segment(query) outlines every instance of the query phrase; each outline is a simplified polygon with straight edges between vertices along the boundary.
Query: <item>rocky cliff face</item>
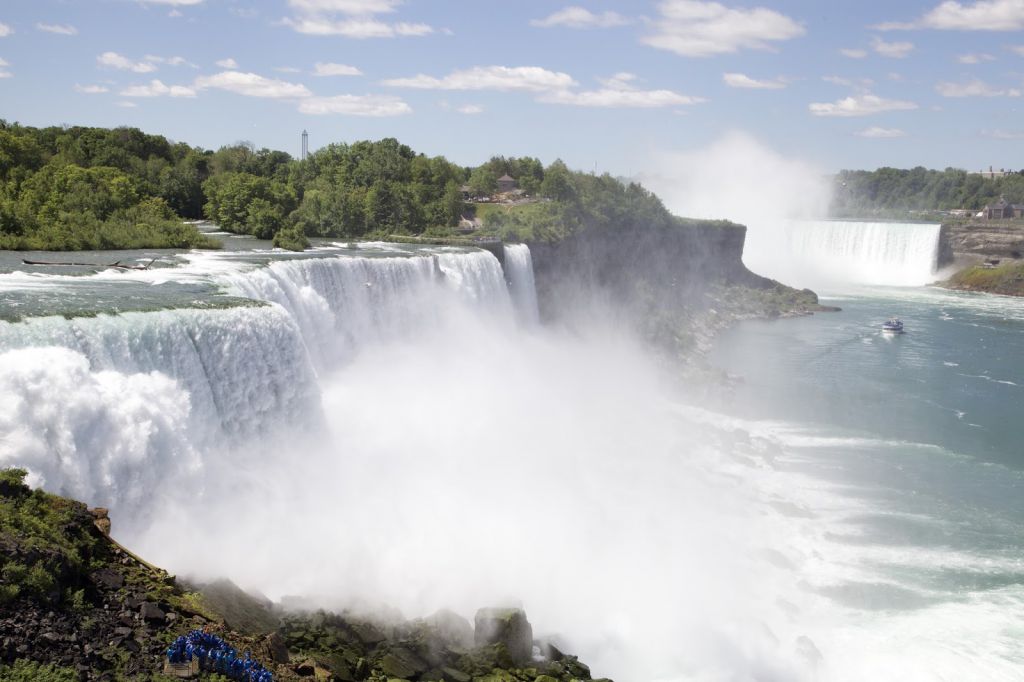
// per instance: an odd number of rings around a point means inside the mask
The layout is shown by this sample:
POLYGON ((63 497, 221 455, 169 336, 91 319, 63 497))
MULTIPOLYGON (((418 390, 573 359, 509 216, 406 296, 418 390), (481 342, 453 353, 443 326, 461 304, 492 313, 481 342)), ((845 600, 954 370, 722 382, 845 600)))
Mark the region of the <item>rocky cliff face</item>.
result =
POLYGON ((555 243, 530 243, 541 315, 548 320, 569 317, 597 301, 614 309, 658 346, 686 359, 707 349, 714 332, 737 319, 807 314, 822 310, 813 291, 797 290, 751 272, 742 262, 746 231, 745 226, 718 222, 683 221, 670 228, 646 228, 584 231, 555 243))
POLYGON ((977 221, 964 224, 948 224, 942 225, 940 263, 951 263, 958 259, 1021 259, 1024 255, 1024 221, 977 221))
POLYGON ((80 503, 28 488, 23 469, 0 470, 0 680, 54 682, 93 680, 170 680, 165 651, 175 638, 197 629, 216 635, 239 652, 248 651, 279 680, 316 680, 320 682, 588 682, 590 669, 575 657, 564 654, 548 642, 535 640, 525 613, 518 609, 483 609, 476 616, 477 629, 458 614, 442 611, 427 619, 407 621, 400 618, 282 608, 223 582, 189 587, 130 553, 106 535, 110 526, 80 503))

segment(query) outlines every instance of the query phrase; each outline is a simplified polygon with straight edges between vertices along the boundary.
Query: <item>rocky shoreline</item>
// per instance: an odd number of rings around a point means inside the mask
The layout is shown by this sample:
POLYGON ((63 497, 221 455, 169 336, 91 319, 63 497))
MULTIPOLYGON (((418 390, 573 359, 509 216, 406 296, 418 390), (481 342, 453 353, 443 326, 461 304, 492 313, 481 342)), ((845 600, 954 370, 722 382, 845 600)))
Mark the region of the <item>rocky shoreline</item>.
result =
MULTIPOLYGON (((478 610, 473 624, 455 613, 443 611, 425 619, 407 620, 395 617, 298 609, 289 610, 247 594, 226 582, 193 587, 135 556, 109 538, 110 522, 104 510, 89 510, 84 504, 28 488, 23 469, 0 470, 0 681, 181 680, 167 664, 166 650, 176 637, 198 629, 215 634, 240 652, 248 651, 279 680, 314 680, 320 682, 566 682, 591 680, 590 668, 549 641, 535 639, 525 613, 520 608, 489 608, 478 610)), ((199 679, 227 679, 201 672, 199 679)))

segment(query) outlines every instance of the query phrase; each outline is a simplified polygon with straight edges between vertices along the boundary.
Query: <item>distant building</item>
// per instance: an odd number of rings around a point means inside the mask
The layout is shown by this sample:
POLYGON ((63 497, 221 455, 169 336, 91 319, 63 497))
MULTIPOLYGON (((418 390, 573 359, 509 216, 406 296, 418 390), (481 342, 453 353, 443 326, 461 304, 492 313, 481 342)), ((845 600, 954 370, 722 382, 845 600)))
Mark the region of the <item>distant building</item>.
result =
POLYGON ((511 192, 517 188, 517 184, 514 178, 506 174, 497 179, 497 192, 502 193, 511 192))
POLYGON ((981 213, 984 218, 989 220, 998 219, 1010 219, 1024 217, 1024 205, 1017 205, 1011 204, 1001 197, 998 202, 985 206, 981 213))
POLYGON ((995 179, 1015 174, 1015 171, 1003 169, 995 170, 991 165, 987 171, 983 170, 978 172, 972 172, 971 175, 980 175, 986 179, 995 179))
POLYGON ((467 201, 471 199, 473 195, 473 191, 469 184, 465 184, 460 186, 459 190, 462 196, 463 200, 467 201))

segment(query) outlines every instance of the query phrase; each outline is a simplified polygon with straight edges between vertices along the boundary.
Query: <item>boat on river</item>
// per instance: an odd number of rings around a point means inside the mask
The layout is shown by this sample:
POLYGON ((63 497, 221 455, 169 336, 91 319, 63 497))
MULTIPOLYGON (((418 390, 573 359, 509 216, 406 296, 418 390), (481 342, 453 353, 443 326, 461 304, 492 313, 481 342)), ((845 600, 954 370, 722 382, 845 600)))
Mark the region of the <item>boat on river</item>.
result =
POLYGON ((892 317, 882 324, 882 329, 883 333, 896 334, 900 334, 904 333, 904 324, 898 317, 892 317))

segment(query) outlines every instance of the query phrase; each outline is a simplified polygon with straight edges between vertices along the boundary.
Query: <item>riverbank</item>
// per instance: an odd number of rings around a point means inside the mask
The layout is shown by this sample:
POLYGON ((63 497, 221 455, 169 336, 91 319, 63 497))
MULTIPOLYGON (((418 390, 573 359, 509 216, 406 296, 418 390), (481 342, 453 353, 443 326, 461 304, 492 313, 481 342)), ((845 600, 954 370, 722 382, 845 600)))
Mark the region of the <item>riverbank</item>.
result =
POLYGON ((1024 296, 1024 261, 1013 261, 1006 263, 1001 263, 997 265, 974 265, 959 271, 939 285, 949 289, 965 291, 980 292, 1012 296, 1024 296))
POLYGON ((279 680, 309 679, 346 682, 392 680, 466 682, 566 682, 591 679, 589 668, 548 641, 534 640, 526 614, 518 609, 480 609, 474 623, 445 610, 425 619, 410 621, 348 613, 329 613, 309 607, 291 610, 247 594, 227 582, 190 586, 134 555, 109 537, 111 522, 105 510, 89 510, 84 504, 27 487, 22 469, 0 471, 0 680, 36 680, 55 682, 86 680, 169 680, 165 651, 176 638, 197 629, 217 635, 240 654, 247 651, 279 680))

